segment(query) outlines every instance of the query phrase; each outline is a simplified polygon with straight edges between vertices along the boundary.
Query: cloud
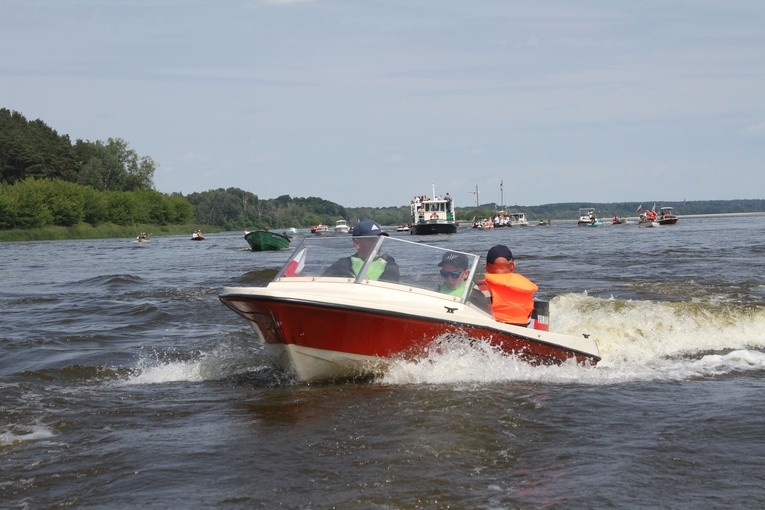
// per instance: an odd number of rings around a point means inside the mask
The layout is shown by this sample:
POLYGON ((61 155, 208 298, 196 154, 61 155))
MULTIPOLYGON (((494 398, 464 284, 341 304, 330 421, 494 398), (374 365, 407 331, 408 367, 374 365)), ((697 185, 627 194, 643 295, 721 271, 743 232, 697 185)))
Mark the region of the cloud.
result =
POLYGON ((765 138, 765 122, 751 125, 743 129, 742 132, 745 136, 752 138, 765 138))

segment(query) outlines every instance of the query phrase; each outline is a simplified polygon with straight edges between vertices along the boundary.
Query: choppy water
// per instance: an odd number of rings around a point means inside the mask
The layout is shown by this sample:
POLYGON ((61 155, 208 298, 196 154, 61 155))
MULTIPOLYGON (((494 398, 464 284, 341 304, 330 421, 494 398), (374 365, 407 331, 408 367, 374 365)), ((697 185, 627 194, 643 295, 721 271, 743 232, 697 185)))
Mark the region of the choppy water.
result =
POLYGON ((289 254, 249 252, 241 233, 211 235, 201 243, 186 237, 156 237, 143 245, 127 239, 0 243, 0 508, 134 508, 492 508, 761 508, 765 502, 765 216, 682 218, 677 226, 643 230, 634 224, 588 228, 558 221, 551 226, 478 231, 463 227, 457 235, 418 238, 425 242, 483 254, 498 241, 513 248, 520 271, 540 285, 539 297, 551 299, 552 330, 576 334, 587 332, 598 341, 603 359, 597 367, 532 367, 481 349, 455 345, 422 362, 396 364, 382 380, 367 384, 300 386, 265 364, 245 322, 216 299, 223 285, 262 284, 289 254))

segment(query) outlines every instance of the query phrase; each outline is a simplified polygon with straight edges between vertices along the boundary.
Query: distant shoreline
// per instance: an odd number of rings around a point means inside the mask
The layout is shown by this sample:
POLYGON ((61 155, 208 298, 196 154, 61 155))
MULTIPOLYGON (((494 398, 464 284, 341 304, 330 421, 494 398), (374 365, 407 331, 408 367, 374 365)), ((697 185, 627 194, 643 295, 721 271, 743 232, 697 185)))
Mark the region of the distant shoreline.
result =
MULTIPOLYGON (((741 213, 720 213, 698 214, 688 214, 690 215, 675 214, 680 219, 693 219, 717 217, 735 217, 758 216, 765 216, 765 212, 743 212, 741 213)), ((624 219, 638 221, 640 217, 636 216, 625 216, 624 219)), ((609 216, 604 216, 599 219, 609 219, 609 216)), ((568 221, 577 221, 577 219, 565 220, 568 221)))
POLYGON ((714 217, 737 216, 760 216, 765 215, 765 212, 743 212, 741 213, 719 213, 705 214, 685 215, 681 215, 677 214, 678 218, 693 218, 714 217))
POLYGON ((53 226, 41 228, 24 230, 20 229, 8 230, 0 230, 0 242, 19 242, 87 239, 122 238, 134 239, 141 232, 145 232, 151 237, 171 235, 186 235, 190 237, 195 230, 200 229, 206 233, 216 233, 222 230, 218 227, 196 224, 160 225, 152 224, 124 225, 104 224, 94 227, 85 223, 72 227, 53 226))

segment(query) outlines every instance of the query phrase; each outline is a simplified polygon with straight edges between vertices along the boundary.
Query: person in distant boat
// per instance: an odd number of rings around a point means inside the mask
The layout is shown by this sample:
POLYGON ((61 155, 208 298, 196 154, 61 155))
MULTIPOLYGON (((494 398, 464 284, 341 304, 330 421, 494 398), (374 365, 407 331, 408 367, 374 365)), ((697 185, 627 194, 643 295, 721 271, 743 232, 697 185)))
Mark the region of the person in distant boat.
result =
POLYGON ((515 262, 511 251, 506 245, 495 245, 488 251, 486 259, 486 271, 485 280, 479 282, 479 288, 487 294, 491 302, 491 309, 496 321, 523 326, 528 326, 534 307, 534 298, 533 293, 538 290, 538 286, 525 277, 515 272, 515 262))
MULTIPOLYGON (((371 256, 380 235, 389 236, 381 228, 379 224, 371 220, 361 220, 351 230, 352 240, 357 252, 353 255, 339 259, 326 270, 322 276, 333 277, 344 277, 355 278, 367 260, 371 256)), ((399 267, 391 256, 384 254, 377 254, 371 263, 366 273, 366 279, 394 282, 398 282, 400 277, 399 267)))
POLYGON ((442 256, 442 260, 437 264, 440 268, 440 275, 444 281, 438 285, 438 291, 444 294, 460 297, 464 294, 468 276, 470 274, 468 258, 465 254, 454 252, 447 252, 442 256))

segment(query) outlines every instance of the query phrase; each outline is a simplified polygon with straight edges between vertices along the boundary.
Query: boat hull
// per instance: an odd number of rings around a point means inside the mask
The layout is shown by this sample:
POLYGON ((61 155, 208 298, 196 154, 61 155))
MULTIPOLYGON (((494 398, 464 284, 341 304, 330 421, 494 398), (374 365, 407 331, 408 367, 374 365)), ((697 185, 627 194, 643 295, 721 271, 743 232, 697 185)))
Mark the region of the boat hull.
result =
POLYGON ((659 225, 673 225, 677 223, 678 219, 678 218, 674 217, 676 218, 667 218, 658 220, 659 225))
POLYGON ((290 244, 290 238, 281 234, 265 231, 253 231, 251 232, 247 232, 244 237, 252 251, 274 251, 288 248, 290 244))
POLYGON ((410 227, 410 234, 415 235, 424 235, 447 234, 455 234, 457 231, 457 225, 454 223, 438 223, 435 222, 431 223, 419 223, 410 227))
POLYGON ((374 310, 354 307, 302 302, 285 298, 225 293, 220 298, 222 302, 248 320, 258 336, 281 361, 284 367, 293 370, 300 382, 318 382, 373 377, 383 372, 388 363, 395 359, 415 359, 425 356, 441 340, 453 338, 469 342, 484 341, 506 353, 533 364, 559 364, 572 358, 581 363, 596 364, 600 357, 544 340, 545 335, 553 339, 556 334, 526 328, 495 323, 496 327, 434 317, 410 315, 401 312, 374 310))

